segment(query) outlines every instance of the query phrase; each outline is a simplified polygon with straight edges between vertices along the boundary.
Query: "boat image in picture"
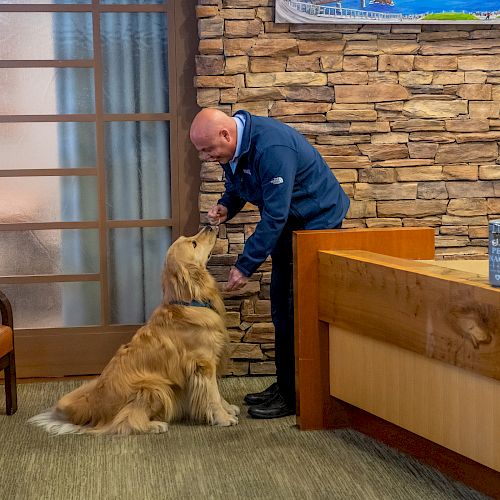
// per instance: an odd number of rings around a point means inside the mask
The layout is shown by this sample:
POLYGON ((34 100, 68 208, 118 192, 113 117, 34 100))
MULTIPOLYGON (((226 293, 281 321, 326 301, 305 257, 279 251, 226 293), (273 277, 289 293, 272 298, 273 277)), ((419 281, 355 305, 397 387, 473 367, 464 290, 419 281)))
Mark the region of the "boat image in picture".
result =
POLYGON ((393 0, 370 0, 369 3, 369 5, 381 5, 394 6, 395 4, 393 0))

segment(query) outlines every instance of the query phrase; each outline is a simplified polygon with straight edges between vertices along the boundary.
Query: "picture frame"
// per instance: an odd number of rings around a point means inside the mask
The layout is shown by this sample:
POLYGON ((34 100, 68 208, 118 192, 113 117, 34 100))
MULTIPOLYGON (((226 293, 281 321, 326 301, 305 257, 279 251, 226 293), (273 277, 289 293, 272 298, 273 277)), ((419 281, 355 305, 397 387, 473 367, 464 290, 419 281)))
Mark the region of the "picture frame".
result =
POLYGON ((455 24, 500 24, 500 0, 340 0, 336 1, 328 0, 275 0, 275 23, 308 24, 320 23, 325 24, 455 24))

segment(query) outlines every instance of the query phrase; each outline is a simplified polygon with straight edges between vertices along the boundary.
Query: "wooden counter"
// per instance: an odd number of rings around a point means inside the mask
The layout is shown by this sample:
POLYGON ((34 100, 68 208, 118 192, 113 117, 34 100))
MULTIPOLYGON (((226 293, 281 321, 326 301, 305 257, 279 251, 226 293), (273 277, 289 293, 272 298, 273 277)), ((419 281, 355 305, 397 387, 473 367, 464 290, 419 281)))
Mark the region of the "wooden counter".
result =
POLYGON ((500 290, 487 284, 487 261, 433 261, 433 230, 400 229, 339 231, 314 236, 307 232, 298 232, 295 237, 295 258, 296 356, 298 400, 298 423, 301 429, 352 427, 406 452, 489 495, 500 497, 500 420, 500 290), (392 238, 399 239, 402 244, 395 250, 392 238))

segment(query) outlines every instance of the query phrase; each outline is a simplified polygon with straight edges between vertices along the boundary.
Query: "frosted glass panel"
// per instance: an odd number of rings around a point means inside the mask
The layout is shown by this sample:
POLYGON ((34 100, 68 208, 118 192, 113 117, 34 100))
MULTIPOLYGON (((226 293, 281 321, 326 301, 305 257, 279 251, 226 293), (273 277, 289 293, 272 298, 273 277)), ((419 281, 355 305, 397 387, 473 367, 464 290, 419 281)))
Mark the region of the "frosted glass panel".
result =
POLYGON ((95 111, 94 98, 94 92, 93 69, 85 68, 3 68, 0 72, 0 114, 71 114, 76 113, 91 114, 95 111))
POLYGON ((68 282, 66 283, 39 283, 31 284, 1 285, 2 290, 10 300, 13 310, 13 315, 15 319, 15 328, 41 328, 83 326, 100 324, 100 286, 98 282, 68 282), (79 295, 85 299, 79 301, 78 308, 73 311, 64 311, 66 299, 75 295, 79 295))
POLYGON ((109 256, 111 323, 118 324, 137 324, 144 323, 156 307, 162 302, 162 288, 161 279, 164 259, 166 251, 171 243, 171 228, 119 228, 110 231, 109 244, 110 251, 109 256))
POLYGON ((79 123, 75 122, 57 123, 34 122, 36 123, 0 123, 0 170, 9 169, 18 169, 90 167, 96 167, 96 136, 94 123, 79 123))
POLYGON ((63 274, 99 273, 99 239, 97 229, 90 229, 74 230, 45 230, 23 231, 0 231, 0 275, 63 274))
POLYGON ((97 193, 95 177, 70 177, 37 177, 1 178, 2 190, 2 196, 0 196, 0 223, 38 222, 79 221, 97 220, 97 193))
POLYGON ((62 59, 92 59, 92 24, 91 13, 34 13, 0 12, 0 60, 8 60, 25 59, 30 60, 39 59, 43 60, 62 59))
POLYGON ((106 113, 159 113, 168 111, 167 33, 167 15, 162 13, 103 13, 101 17, 101 33, 104 79, 104 105, 106 113))
POLYGON ((170 193, 170 164, 169 141, 169 123, 163 122, 143 121, 145 122, 110 122, 106 124, 105 134, 107 187, 108 199, 108 215, 111 220, 126 220, 170 218, 171 214, 170 193))

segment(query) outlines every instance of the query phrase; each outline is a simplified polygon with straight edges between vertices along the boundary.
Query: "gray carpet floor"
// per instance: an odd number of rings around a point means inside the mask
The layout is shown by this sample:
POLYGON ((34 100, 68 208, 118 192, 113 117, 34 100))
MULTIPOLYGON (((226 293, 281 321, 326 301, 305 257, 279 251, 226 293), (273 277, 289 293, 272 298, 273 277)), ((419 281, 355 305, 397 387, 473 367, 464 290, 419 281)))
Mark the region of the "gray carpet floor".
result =
MULTIPOLYGON (((243 405, 239 426, 223 428, 174 423, 166 434, 98 437, 81 435, 52 436, 26 422, 28 418, 51 406, 60 396, 81 384, 79 380, 19 385, 19 410, 12 418, 0 413, 0 499, 38 500, 151 499, 381 499, 482 499, 486 497, 395 451, 361 434, 349 430, 327 431, 298 431, 294 417, 263 421, 248 418, 243 405)), ((261 390, 272 382, 270 377, 226 378, 221 381, 221 390, 228 401, 241 405, 244 394, 261 390)))

